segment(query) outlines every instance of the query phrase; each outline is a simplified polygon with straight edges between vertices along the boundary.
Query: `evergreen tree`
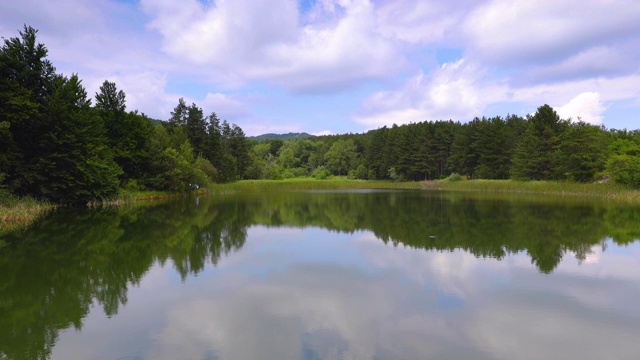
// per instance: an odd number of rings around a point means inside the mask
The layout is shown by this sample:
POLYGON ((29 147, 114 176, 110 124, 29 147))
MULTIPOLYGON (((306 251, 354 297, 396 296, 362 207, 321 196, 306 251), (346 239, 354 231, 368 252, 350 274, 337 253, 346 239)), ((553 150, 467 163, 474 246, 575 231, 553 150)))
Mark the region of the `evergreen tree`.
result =
POLYGON ((55 74, 55 69, 46 57, 48 51, 44 45, 37 43, 36 38, 37 29, 25 25, 19 37, 4 39, 4 43, 0 51, 0 123, 5 131, 12 135, 0 137, 0 147, 14 153, 3 157, 0 171, 4 171, 6 175, 5 183, 9 185, 10 190, 22 195, 33 194, 37 191, 37 184, 41 178, 37 168, 32 165, 39 160, 43 154, 38 142, 47 131, 44 121, 47 99, 52 91, 55 74))
POLYGON ((479 160, 478 159, 479 155, 477 151, 475 151, 475 141, 477 129, 481 121, 480 119, 474 118, 471 122, 461 125, 457 135, 454 139, 451 146, 451 156, 449 157, 447 166, 453 170, 451 171, 461 174, 466 175, 470 178, 474 178, 474 173, 478 165, 479 160))
POLYGON ((129 179, 141 179, 148 168, 149 157, 146 144, 152 132, 152 126, 148 118, 135 112, 126 113, 126 96, 123 90, 118 90, 115 83, 105 80, 96 94, 96 108, 102 119, 106 131, 107 141, 114 153, 114 161, 122 168, 121 181, 125 181, 129 179))
POLYGON ((221 126, 220 121, 215 112, 212 112, 208 117, 206 144, 204 152, 203 157, 210 161, 215 168, 219 169, 221 165, 222 161, 222 141, 221 126))
POLYGON ((186 132, 193 148, 194 153, 199 156, 204 156, 207 152, 207 124, 203 114, 203 110, 194 103, 187 109, 186 128, 186 132))
POLYGON ((554 170, 556 179, 564 179, 574 181, 584 182, 593 181, 595 174, 603 170, 605 166, 607 155, 607 145, 604 131, 599 127, 580 122, 579 123, 571 124, 568 128, 561 136, 558 150, 554 159, 554 170))
POLYGON ((184 99, 185 98, 180 98, 178 104, 171 113, 171 116, 168 122, 170 128, 186 125, 187 121, 188 113, 189 110, 184 99))
POLYGON ((39 146, 43 154, 34 165, 39 176, 37 195, 59 203, 79 203, 111 197, 117 193, 118 177, 122 170, 112 159, 112 155, 104 137, 104 129, 100 120, 90 108, 90 101, 76 74, 69 77, 57 76, 53 88, 53 92, 47 102, 47 133, 40 139, 39 146))
POLYGON ((371 179, 381 179, 386 177, 387 169, 385 162, 384 150, 386 141, 386 136, 388 132, 388 128, 385 126, 382 128, 368 132, 368 134, 371 138, 369 145, 365 152, 367 168, 368 168, 371 175, 367 176, 371 179))
POLYGON ((567 127, 568 121, 561 121, 555 110, 546 104, 538 108, 536 113, 528 118, 528 124, 525 132, 516 147, 512 160, 512 165, 511 174, 513 178, 520 179, 547 180, 551 178, 553 173, 553 160, 557 151, 561 133, 567 127))
POLYGON ((241 179, 244 177, 244 174, 249 165, 250 161, 249 152, 249 145, 247 141, 246 137, 242 129, 238 126, 234 124, 231 128, 231 137, 229 140, 229 153, 235 158, 236 162, 237 169, 236 173, 238 178, 241 179))

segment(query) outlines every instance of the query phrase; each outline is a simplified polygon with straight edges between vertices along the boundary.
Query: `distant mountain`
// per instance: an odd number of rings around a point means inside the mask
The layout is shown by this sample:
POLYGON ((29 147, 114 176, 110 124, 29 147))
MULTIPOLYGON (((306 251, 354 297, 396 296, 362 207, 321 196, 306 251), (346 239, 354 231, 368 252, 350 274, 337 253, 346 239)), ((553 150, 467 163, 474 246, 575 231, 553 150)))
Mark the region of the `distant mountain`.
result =
POLYGON ((271 133, 259 135, 260 136, 246 137, 250 140, 258 141, 259 142, 269 140, 282 140, 301 139, 305 139, 315 137, 312 135, 304 132, 302 133, 297 133, 277 134, 271 133))

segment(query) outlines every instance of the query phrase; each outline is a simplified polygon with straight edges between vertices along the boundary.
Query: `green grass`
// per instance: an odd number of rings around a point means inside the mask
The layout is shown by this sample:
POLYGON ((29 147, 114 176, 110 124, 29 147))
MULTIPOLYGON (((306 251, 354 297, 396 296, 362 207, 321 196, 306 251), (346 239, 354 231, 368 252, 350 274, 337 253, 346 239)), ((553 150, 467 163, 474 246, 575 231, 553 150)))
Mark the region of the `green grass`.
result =
POLYGON ((290 191, 313 190, 330 190, 353 189, 420 189, 421 185, 417 182, 399 182, 371 180, 372 181, 358 180, 352 180, 345 177, 334 177, 326 180, 319 180, 312 178, 294 178, 282 180, 245 180, 227 184, 215 184, 208 189, 213 193, 257 192, 274 191, 290 191))
POLYGON ((423 189, 427 189, 453 191, 467 191, 500 192, 531 194, 541 194, 571 196, 596 197, 606 199, 634 202, 640 202, 640 190, 631 189, 623 185, 612 183, 586 183, 543 181, 488 180, 476 180, 454 181, 438 180, 440 181, 423 182, 423 189))

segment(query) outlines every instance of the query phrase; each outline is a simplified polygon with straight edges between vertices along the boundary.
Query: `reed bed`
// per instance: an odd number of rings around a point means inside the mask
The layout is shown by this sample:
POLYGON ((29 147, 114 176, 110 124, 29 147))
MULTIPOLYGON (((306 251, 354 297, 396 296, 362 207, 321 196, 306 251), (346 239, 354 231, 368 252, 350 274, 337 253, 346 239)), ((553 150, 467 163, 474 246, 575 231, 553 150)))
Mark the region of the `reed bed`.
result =
POLYGON ((4 198, 2 202, 0 202, 0 234, 22 229, 27 227, 34 223, 52 210, 57 206, 46 202, 41 202, 29 197, 23 198, 4 198))
POLYGON ((470 191, 493 192, 554 195, 586 197, 595 197, 604 199, 615 200, 630 202, 640 202, 640 190, 633 189, 614 183, 586 183, 543 181, 488 180, 474 180, 452 181, 441 180, 437 181, 424 182, 422 188, 427 189, 454 191, 470 191))
POLYGON ((312 178, 294 178, 282 180, 246 180, 225 184, 215 184, 208 189, 215 194, 226 193, 249 192, 288 191, 325 190, 366 189, 420 189, 421 185, 417 182, 398 182, 371 180, 367 181, 363 180, 354 180, 343 178, 336 178, 323 180, 319 180, 312 178))

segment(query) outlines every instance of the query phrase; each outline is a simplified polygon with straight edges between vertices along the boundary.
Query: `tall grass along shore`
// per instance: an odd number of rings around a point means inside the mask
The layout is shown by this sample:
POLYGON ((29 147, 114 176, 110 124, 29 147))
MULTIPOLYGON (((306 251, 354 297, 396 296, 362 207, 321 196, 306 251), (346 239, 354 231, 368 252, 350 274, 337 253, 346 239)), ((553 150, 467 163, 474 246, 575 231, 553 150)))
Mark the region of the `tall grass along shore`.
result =
POLYGON ((381 180, 355 180, 339 177, 323 180, 319 180, 312 178, 294 178, 282 180, 246 180, 225 184, 216 184, 210 187, 211 194, 227 193, 246 192, 281 191, 327 190, 362 189, 421 189, 421 184, 417 182, 397 182, 381 180))
POLYGON ((32 224, 56 207, 55 205, 47 202, 41 202, 29 197, 21 198, 10 196, 2 196, 0 199, 0 235, 26 227, 32 224))
POLYGON ((584 183, 553 181, 527 181, 505 180, 465 180, 457 181, 440 180, 432 181, 422 182, 422 188, 428 190, 461 191, 500 192, 509 193, 532 194, 554 195, 584 197, 589 197, 628 202, 640 202, 640 190, 633 189, 626 186, 610 182, 604 183, 584 183))
MULTIPOLYGON (((640 202, 640 191, 612 183, 587 183, 540 181, 490 180, 462 180, 458 181, 442 180, 415 182, 398 182, 379 180, 354 180, 340 177, 323 180, 311 178, 295 178, 283 180, 246 180, 224 184, 215 184, 208 188, 198 190, 195 195, 283 191, 328 190, 366 189, 398 189, 436 191, 456 191, 554 195, 578 197, 588 197, 635 203, 640 202)), ((19 198, 11 196, 0 197, 0 235, 27 227, 57 207, 55 204, 38 201, 32 198, 19 198)), ((153 191, 140 191, 136 192, 124 192, 116 199, 91 203, 87 205, 95 206, 131 204, 139 201, 165 199, 188 196, 184 193, 153 191)))

